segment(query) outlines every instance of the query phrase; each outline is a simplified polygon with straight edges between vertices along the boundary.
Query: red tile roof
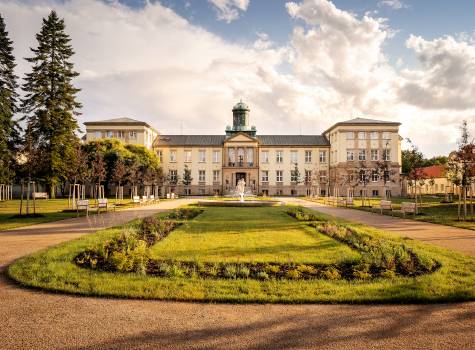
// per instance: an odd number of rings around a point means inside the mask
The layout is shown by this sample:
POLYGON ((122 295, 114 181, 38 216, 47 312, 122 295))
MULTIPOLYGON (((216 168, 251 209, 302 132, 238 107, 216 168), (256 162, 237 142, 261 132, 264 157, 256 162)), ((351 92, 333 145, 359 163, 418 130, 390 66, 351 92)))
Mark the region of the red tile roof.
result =
POLYGON ((421 169, 423 173, 425 178, 429 179, 430 178, 441 178, 445 177, 445 172, 446 170, 444 165, 434 165, 432 166, 431 166, 420 168, 421 169))

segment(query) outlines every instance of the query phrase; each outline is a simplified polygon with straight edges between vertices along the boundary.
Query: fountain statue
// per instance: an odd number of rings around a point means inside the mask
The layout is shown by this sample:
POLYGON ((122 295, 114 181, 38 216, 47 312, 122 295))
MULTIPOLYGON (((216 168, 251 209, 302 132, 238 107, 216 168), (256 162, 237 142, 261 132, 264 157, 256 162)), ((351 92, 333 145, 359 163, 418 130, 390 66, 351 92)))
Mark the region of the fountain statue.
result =
POLYGON ((238 195, 239 193, 240 198, 240 202, 244 202, 244 198, 245 188, 246 183, 244 179, 241 178, 238 182, 236 188, 238 195))

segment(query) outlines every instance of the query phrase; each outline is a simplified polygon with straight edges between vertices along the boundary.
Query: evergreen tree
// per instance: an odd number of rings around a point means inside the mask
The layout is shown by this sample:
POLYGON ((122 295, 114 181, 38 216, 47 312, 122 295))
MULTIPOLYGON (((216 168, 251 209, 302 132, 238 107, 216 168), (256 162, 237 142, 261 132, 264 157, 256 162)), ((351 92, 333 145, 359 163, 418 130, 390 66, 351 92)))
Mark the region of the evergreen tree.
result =
POLYGON ((23 87, 26 94, 22 102, 22 110, 28 123, 31 127, 31 134, 34 146, 33 153, 39 152, 43 155, 42 160, 41 173, 37 173, 36 176, 44 179, 49 189, 51 198, 55 198, 55 189, 60 178, 67 175, 69 159, 75 156, 76 133, 78 126, 75 116, 79 115, 78 110, 82 105, 76 101, 76 95, 79 90, 72 85, 72 79, 79 75, 74 70, 70 59, 74 52, 70 44, 70 38, 65 32, 64 20, 60 19, 54 10, 43 21, 41 30, 36 36, 38 47, 31 50, 35 56, 25 59, 33 65, 31 73, 26 74, 25 83, 23 87))
POLYGON ((17 100, 18 96, 17 91, 18 85, 17 81, 18 77, 14 73, 15 63, 15 59, 13 55, 13 49, 12 42, 9 38, 4 21, 0 14, 0 183, 8 183, 13 179, 14 175, 15 159, 17 147, 19 140, 18 127, 17 123, 13 120, 14 115, 17 111, 17 100))

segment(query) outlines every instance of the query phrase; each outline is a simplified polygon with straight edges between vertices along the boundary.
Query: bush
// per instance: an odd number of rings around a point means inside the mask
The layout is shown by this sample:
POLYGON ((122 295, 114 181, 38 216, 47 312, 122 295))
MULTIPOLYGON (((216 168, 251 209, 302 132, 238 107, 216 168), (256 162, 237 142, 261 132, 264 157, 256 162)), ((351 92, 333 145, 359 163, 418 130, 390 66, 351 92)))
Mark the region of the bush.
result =
POLYGON ((250 269, 244 266, 239 266, 237 270, 237 277, 240 278, 248 278, 250 275, 250 269))
POLYGON ((296 280, 301 278, 301 274, 297 269, 294 269, 286 271, 285 276, 288 279, 296 280))
POLYGON ((384 270, 380 272, 380 276, 384 278, 395 278, 396 276, 396 275, 395 271, 391 270, 384 270))
POLYGON ((336 280, 341 278, 341 274, 339 270, 335 267, 330 266, 320 272, 320 277, 331 280, 336 280))
POLYGON ((276 265, 272 265, 268 264, 263 267, 264 271, 269 274, 278 274, 280 271, 280 266, 276 265))
POLYGON ((262 280, 267 280, 269 279, 269 275, 267 273, 263 271, 259 271, 258 273, 257 271, 256 277, 257 279, 262 280))
POLYGON ((227 278, 234 279, 237 277, 237 269, 235 266, 231 265, 226 265, 223 270, 223 277, 227 278))

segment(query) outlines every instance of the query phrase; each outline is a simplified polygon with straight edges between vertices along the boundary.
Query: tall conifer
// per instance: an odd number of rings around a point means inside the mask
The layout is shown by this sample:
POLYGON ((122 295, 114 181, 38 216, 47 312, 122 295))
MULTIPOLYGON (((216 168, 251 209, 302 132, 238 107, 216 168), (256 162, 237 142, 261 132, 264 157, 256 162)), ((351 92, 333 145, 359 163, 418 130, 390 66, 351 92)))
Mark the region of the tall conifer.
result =
POLYGON ((17 91, 18 85, 17 81, 18 77, 13 73, 16 65, 14 56, 12 42, 9 38, 5 23, 2 16, 0 14, 0 183, 8 183, 13 179, 14 175, 15 158, 17 146, 19 141, 18 126, 14 119, 14 115, 17 111, 17 102, 18 96, 17 91))
POLYGON ((79 74, 74 71, 73 64, 70 60, 74 52, 70 43, 71 39, 65 32, 64 20, 59 18, 55 11, 51 11, 48 17, 43 19, 41 30, 36 36, 38 48, 30 48, 34 55, 26 60, 32 64, 32 71, 26 75, 25 82, 23 88, 26 94, 22 102, 22 110, 31 128, 31 136, 34 141, 34 148, 32 152, 42 154, 41 160, 43 164, 38 166, 37 177, 44 179, 49 189, 51 197, 55 197, 55 190, 60 178, 67 175, 69 159, 75 156, 75 151, 78 140, 75 133, 78 129, 78 124, 75 116, 79 115, 78 109, 82 106, 76 99, 76 95, 80 90, 73 86, 72 81, 79 74))

